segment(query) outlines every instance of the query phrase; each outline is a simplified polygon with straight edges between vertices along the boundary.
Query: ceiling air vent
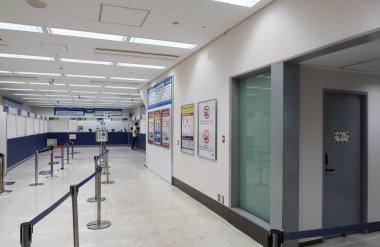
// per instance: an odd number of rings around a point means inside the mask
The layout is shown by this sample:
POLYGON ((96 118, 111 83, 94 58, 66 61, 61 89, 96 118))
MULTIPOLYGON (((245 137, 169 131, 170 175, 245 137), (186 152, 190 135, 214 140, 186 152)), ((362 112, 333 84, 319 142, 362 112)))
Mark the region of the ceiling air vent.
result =
POLYGON ((176 55, 165 54, 149 53, 132 51, 124 50, 109 49, 99 48, 95 48, 95 54, 109 55, 118 56, 130 57, 139 58, 146 58, 150 59, 163 60, 172 61, 178 58, 180 56, 176 55))

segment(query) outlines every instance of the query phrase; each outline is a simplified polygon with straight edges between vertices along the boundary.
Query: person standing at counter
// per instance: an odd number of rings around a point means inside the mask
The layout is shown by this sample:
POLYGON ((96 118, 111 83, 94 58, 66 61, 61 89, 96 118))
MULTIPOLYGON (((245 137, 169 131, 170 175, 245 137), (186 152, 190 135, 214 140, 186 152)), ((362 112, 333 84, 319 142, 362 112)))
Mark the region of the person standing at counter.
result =
POLYGON ((132 128, 132 134, 133 136, 132 145, 131 147, 134 151, 138 138, 139 131, 138 122, 135 122, 135 124, 132 128))

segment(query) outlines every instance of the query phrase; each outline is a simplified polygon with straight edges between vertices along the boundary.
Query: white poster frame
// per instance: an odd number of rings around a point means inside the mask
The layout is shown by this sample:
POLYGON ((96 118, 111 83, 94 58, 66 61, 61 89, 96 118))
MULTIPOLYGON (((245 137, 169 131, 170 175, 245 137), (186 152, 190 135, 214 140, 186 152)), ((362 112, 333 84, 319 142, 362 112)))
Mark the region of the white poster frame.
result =
POLYGON ((195 153, 195 104, 193 103, 189 104, 183 105, 181 107, 181 152, 192 155, 196 154, 195 153), (188 106, 192 106, 193 110, 192 119, 193 117, 193 131, 192 129, 193 137, 192 135, 193 140, 192 149, 184 148, 183 143, 183 118, 184 116, 182 112, 184 107, 190 107, 188 106))
POLYGON ((197 103, 197 107, 198 121, 197 119, 198 125, 198 140, 197 142, 198 156, 204 158, 216 161, 217 159, 217 99, 212 99, 203 101, 197 103), (213 103, 215 107, 215 110, 210 112, 213 114, 214 118, 214 123, 212 129, 213 127, 215 135, 214 146, 214 156, 210 155, 213 153, 211 152, 210 151, 209 155, 204 155, 202 151, 201 153, 200 147, 200 143, 201 139, 200 137, 202 128, 200 128, 200 123, 201 117, 200 119, 200 114, 203 113, 203 109, 201 110, 200 111, 200 107, 203 103, 204 104, 208 102, 213 103))

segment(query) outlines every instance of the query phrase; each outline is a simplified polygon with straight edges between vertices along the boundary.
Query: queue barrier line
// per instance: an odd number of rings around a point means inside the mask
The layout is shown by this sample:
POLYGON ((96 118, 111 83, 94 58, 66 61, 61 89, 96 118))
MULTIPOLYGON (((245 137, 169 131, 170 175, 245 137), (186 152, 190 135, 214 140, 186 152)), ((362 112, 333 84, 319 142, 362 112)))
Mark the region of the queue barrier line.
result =
MULTIPOLYGON (((88 183, 91 179, 95 177, 96 183, 96 194, 97 198, 101 198, 101 179, 102 167, 98 163, 99 157, 103 155, 107 155, 109 151, 106 149, 104 153, 94 157, 95 168, 95 172, 77 184, 70 186, 70 191, 63 196, 48 208, 28 222, 25 222, 20 225, 20 245, 23 247, 31 247, 32 242, 33 228, 36 224, 46 217, 64 202, 71 196, 72 200, 73 226, 74 243, 74 247, 79 247, 79 238, 78 215, 78 206, 77 199, 79 188, 88 183)), ((95 230, 103 229, 111 226, 111 222, 107 220, 101 220, 101 200, 98 200, 97 205, 97 220, 87 223, 87 228, 95 230)))
POLYGON ((378 222, 373 222, 360 224, 343 226, 317 229, 300 231, 294 232, 284 232, 273 228, 270 232, 271 233, 269 246, 277 247, 281 246, 284 241, 303 239, 307 238, 322 237, 337 235, 359 232, 369 231, 380 230, 380 221, 376 221, 378 222))
MULTIPOLYGON (((52 205, 44 211, 30 221, 34 227, 34 225, 35 225, 44 218, 48 215, 64 202, 64 201, 70 197, 71 193, 70 191, 69 191, 52 205)), ((96 171, 91 175, 78 184, 78 188, 82 187, 85 184, 97 175, 98 171, 96 171)))

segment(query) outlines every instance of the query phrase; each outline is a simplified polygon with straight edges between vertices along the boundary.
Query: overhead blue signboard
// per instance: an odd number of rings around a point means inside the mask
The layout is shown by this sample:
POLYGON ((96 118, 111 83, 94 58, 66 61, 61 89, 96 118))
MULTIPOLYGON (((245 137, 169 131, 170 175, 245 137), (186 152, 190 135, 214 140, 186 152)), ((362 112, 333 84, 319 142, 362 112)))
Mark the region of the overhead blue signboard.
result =
POLYGON ((148 88, 147 92, 148 96, 148 109, 151 109, 171 104, 172 102, 172 88, 173 76, 171 76, 157 84, 149 88, 148 88))
POLYGON ((61 116, 84 116, 84 108, 69 108, 55 107, 54 110, 54 115, 61 116))

